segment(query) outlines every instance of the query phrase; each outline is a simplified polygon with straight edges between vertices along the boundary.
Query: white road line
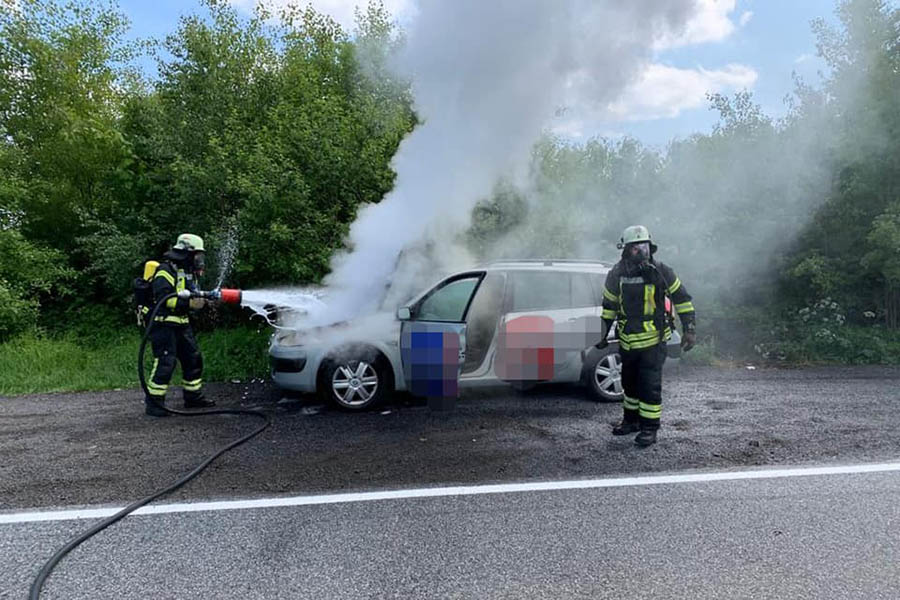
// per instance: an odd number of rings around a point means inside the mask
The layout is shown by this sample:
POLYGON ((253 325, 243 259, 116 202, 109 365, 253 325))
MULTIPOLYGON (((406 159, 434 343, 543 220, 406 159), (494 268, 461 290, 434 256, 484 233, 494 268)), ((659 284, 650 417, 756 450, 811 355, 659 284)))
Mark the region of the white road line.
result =
MULTIPOLYGON (((227 501, 179 503, 146 506, 134 511, 132 515, 146 515, 301 506, 418 498, 427 498, 544 491, 574 490, 726 481, 857 474, 900 471, 900 463, 877 463, 831 467, 805 467, 776 469, 714 472, 599 479, 426 488, 386 491, 334 494, 227 501)), ((0 524, 106 518, 124 508, 120 507, 26 512, 0 514, 0 524)))

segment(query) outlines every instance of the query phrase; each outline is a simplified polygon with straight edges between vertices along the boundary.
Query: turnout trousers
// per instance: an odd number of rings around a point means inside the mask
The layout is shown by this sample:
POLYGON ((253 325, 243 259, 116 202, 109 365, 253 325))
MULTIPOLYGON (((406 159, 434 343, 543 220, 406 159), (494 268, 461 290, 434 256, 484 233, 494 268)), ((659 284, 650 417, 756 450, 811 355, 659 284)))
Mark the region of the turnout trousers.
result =
POLYGON ((176 366, 176 360, 181 363, 183 384, 183 397, 186 402, 202 399, 202 375, 203 363, 201 354, 190 325, 174 325, 163 323, 156 323, 150 337, 154 359, 153 369, 148 385, 149 394, 159 401, 164 400, 176 366))
POLYGON ((620 349, 622 364, 621 376, 624 393, 623 405, 625 422, 640 423, 641 429, 657 430, 660 426, 661 404, 662 368, 668 354, 665 341, 649 348, 637 350, 628 350, 620 349))

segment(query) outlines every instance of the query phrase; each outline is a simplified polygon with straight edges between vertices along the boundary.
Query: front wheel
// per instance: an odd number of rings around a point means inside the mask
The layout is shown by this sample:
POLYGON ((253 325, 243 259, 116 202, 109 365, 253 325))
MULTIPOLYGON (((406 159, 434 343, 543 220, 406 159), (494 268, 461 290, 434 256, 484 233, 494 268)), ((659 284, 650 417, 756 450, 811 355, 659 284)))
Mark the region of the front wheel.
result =
POLYGON ((585 367, 585 377, 589 396, 599 402, 616 402, 624 400, 624 393, 621 378, 622 361, 617 349, 613 348, 601 354, 585 367))
POLYGON ((386 361, 379 358, 350 359, 330 360, 325 364, 319 380, 320 394, 342 409, 353 411, 363 411, 377 406, 390 391, 391 384, 386 361))

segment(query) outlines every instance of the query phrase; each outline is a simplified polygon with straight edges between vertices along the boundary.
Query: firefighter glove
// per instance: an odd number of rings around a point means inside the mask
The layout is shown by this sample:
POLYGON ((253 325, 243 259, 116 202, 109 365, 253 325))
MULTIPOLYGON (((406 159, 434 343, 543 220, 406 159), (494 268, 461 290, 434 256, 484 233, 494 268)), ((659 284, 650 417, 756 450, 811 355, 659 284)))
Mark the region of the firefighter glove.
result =
POLYGON ((598 349, 605 349, 609 344, 608 338, 604 337, 604 338, 599 341, 599 342, 594 345, 598 349))
POLYGON ((681 347, 684 352, 690 351, 695 345, 696 341, 696 336, 695 332, 691 331, 686 331, 683 335, 681 342, 681 347))
POLYGON ((198 310, 204 308, 206 304, 206 299, 198 297, 194 297, 190 299, 190 309, 194 310, 198 310))

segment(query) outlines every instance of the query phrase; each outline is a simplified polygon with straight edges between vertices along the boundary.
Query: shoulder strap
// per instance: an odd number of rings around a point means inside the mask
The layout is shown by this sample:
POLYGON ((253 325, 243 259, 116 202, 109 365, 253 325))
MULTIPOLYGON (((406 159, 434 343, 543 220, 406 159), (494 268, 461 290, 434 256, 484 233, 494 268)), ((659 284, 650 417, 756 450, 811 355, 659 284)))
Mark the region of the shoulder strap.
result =
POLYGON ((659 333, 659 341, 663 344, 664 332, 666 324, 665 304, 665 300, 668 295, 668 288, 669 284, 665 272, 666 266, 662 263, 657 261, 653 261, 654 268, 652 272, 655 274, 656 283, 655 284, 655 312, 653 316, 655 325, 659 333))

